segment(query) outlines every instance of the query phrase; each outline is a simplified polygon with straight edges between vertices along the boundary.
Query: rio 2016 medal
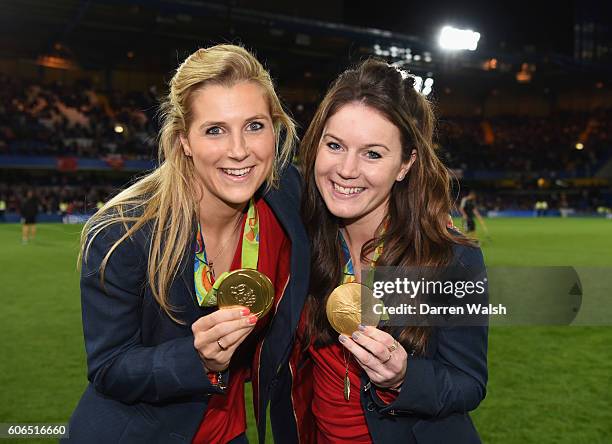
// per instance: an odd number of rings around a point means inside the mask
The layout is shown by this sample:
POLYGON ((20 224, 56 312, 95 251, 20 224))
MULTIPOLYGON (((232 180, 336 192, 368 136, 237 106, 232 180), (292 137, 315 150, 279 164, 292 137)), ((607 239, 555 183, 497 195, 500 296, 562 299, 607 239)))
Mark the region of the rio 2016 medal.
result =
POLYGON ((252 313, 261 319, 272 308, 274 297, 274 288, 272 283, 266 275, 254 269, 240 269, 228 273, 223 279, 219 286, 217 293, 218 306, 221 308, 226 308, 239 305, 249 308, 252 313))
POLYGON ((373 310, 366 308, 373 304, 374 299, 371 289, 359 283, 353 282, 343 284, 335 288, 329 297, 326 306, 326 312, 328 320, 334 329, 339 333, 349 336, 356 330, 359 324, 377 326, 380 319, 380 315, 376 315, 373 310), (362 312, 362 307, 366 307, 365 312, 362 312))

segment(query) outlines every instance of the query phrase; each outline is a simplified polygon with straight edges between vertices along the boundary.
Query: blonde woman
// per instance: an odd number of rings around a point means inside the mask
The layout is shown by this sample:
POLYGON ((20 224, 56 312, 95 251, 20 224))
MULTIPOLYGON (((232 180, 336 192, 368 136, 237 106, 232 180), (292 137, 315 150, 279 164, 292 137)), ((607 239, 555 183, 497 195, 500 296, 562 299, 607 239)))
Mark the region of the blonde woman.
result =
POLYGON ((82 238, 82 265, 81 288, 84 331, 90 382, 70 421, 70 441, 92 443, 186 442, 203 443, 246 442, 245 430, 244 381, 251 379, 260 437, 265 434, 265 410, 277 370, 287 358, 306 292, 309 255, 306 235, 298 214, 299 186, 297 171, 288 165, 295 138, 294 124, 282 108, 267 71, 248 51, 234 45, 220 45, 194 52, 180 65, 171 81, 169 94, 162 106, 163 122, 159 139, 159 167, 108 202, 84 227, 82 238), (228 271, 253 267, 270 279, 274 290, 270 313, 259 317, 244 306, 219 310, 216 289, 228 271))

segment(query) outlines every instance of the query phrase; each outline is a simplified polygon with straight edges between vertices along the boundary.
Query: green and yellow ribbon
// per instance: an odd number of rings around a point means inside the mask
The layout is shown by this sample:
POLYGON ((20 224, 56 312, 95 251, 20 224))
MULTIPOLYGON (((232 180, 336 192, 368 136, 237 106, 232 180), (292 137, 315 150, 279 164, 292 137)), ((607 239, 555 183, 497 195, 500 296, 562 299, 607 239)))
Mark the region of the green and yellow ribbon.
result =
MULTIPOLYGON (((202 234, 200 222, 198 224, 198 230, 196 238, 197 243, 196 247, 194 267, 194 280, 197 300, 199 305, 203 307, 212 307, 217 306, 217 291, 223 280, 230 272, 224 272, 216 279, 213 278, 211 269, 208 260, 202 234)), ((241 256, 241 268, 257 269, 259 250, 259 242, 260 232, 258 215, 253 197, 249 204, 247 215, 245 220, 241 256)))

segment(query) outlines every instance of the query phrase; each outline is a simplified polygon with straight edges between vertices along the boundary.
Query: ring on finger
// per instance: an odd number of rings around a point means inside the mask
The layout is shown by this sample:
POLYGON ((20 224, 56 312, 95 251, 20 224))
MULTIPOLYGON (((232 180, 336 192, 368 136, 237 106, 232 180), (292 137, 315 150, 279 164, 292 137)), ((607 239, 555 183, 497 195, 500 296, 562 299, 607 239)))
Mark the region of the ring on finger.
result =
POLYGON ((398 344, 397 340, 394 339, 394 341, 392 345, 388 347, 387 348, 390 353, 394 352, 398 347, 399 344, 398 344))
POLYGON ((216 341, 219 347, 222 351, 226 351, 228 349, 222 345, 220 341, 221 338, 216 341))

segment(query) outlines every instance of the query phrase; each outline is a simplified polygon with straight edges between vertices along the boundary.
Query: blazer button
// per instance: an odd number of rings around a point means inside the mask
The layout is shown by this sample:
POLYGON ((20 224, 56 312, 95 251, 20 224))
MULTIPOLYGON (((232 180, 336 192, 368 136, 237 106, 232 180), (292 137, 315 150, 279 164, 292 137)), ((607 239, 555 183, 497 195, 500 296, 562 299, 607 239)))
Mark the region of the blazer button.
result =
POLYGON ((367 405, 367 411, 371 412, 375 410, 375 406, 373 402, 369 402, 367 405))

